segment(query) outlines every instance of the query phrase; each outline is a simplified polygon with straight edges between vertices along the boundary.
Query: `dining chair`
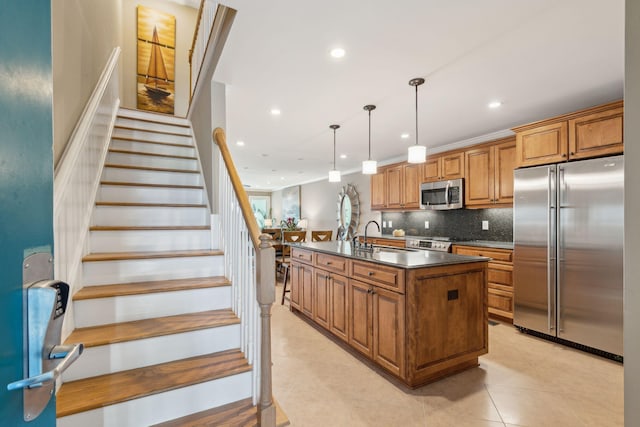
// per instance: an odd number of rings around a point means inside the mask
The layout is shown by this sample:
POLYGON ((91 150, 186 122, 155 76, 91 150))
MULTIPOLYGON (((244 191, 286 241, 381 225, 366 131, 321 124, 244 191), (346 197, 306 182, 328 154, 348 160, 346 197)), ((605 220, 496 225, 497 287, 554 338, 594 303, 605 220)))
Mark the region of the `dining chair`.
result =
POLYGON ((332 230, 314 230, 316 231, 311 231, 311 241, 313 242, 317 242, 330 241, 332 238, 332 230))
POLYGON ((283 290, 281 304, 282 306, 284 304, 285 294, 291 290, 287 290, 287 284, 289 276, 290 264, 290 258, 291 250, 290 243, 301 243, 306 241, 306 231, 283 231, 282 236, 282 254, 280 259, 276 258, 276 270, 282 269, 284 274, 283 281, 283 290))

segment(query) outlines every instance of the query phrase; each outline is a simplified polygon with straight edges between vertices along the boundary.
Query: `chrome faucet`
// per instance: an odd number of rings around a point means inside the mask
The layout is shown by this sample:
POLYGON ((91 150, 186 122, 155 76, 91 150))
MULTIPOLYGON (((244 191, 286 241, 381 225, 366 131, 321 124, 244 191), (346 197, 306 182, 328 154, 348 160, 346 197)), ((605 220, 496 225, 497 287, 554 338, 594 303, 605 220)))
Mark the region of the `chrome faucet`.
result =
MULTIPOLYGON (((367 246, 367 230, 368 226, 372 223, 376 225, 379 233, 380 231, 380 227, 379 223, 376 222, 378 221, 372 220, 366 224, 364 231, 364 243, 365 249, 367 246)), ((373 244, 370 246, 373 247, 373 244)))

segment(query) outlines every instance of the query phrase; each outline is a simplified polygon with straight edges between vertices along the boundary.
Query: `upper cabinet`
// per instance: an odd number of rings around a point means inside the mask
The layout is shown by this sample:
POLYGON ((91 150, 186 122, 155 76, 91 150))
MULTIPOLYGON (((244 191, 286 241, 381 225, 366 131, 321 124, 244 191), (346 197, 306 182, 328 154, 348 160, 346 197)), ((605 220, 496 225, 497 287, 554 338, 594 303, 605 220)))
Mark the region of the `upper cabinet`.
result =
POLYGON ((449 153, 438 156, 429 156, 423 167, 423 173, 421 182, 429 182, 462 178, 464 177, 465 170, 464 163, 465 159, 464 152, 459 152, 455 153, 449 153))
POLYGON ((371 177, 371 208, 375 210, 385 209, 396 210, 415 209, 419 209, 419 190, 422 174, 422 164, 417 164, 401 163, 379 168, 379 172, 371 177))
POLYGON ((515 139, 511 137, 480 146, 481 147, 465 151, 465 205, 470 208, 497 207, 507 207, 513 204, 513 170, 515 165, 516 143, 515 139))
POLYGON ((573 160, 623 153, 623 101, 618 101, 613 103, 603 105, 519 127, 513 129, 516 134, 516 167, 522 167, 554 163, 573 160))

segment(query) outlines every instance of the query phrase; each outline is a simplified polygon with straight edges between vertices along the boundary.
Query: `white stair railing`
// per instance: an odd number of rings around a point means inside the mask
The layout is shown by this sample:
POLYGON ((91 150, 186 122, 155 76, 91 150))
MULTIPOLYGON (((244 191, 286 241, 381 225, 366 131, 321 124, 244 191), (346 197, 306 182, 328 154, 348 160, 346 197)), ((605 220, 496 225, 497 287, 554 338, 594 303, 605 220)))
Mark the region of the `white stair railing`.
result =
POLYGON ((219 207, 221 242, 225 255, 225 274, 232 283, 232 308, 241 321, 241 348, 252 367, 253 383, 253 399, 259 410, 259 422, 262 427, 275 426, 275 408, 272 397, 271 348, 271 307, 275 300, 275 254, 269 234, 261 234, 251 209, 247 195, 242 185, 230 155, 223 130, 218 128, 212 134, 220 152, 219 179, 219 207))
MULTIPOLYGON (((83 112, 71 136, 64 152, 55 170, 54 185, 54 257, 55 277, 70 284, 72 294, 76 291, 77 284, 82 282, 82 257, 85 253, 86 239, 92 212, 103 166, 120 102, 119 97, 118 65, 120 48, 116 47, 113 51, 83 112)), ((73 329, 73 315, 71 311, 65 318, 64 337, 73 329)))
POLYGON ((194 91, 197 84, 200 73, 207 49, 208 42, 213 28, 216 11, 218 6, 218 2, 211 0, 201 0, 201 4, 198 13, 192 46, 189 52, 190 74, 190 96, 193 96, 194 91))

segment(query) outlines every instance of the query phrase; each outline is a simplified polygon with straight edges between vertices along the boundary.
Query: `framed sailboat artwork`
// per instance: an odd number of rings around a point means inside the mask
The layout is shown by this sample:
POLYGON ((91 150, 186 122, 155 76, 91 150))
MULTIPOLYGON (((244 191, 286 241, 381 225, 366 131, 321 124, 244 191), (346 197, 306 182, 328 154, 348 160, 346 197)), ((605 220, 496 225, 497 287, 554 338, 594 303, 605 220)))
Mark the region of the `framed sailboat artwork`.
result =
POLYGON ((175 16, 139 5, 137 11, 137 108, 167 114, 174 114, 175 94, 175 31, 176 27, 175 16))

